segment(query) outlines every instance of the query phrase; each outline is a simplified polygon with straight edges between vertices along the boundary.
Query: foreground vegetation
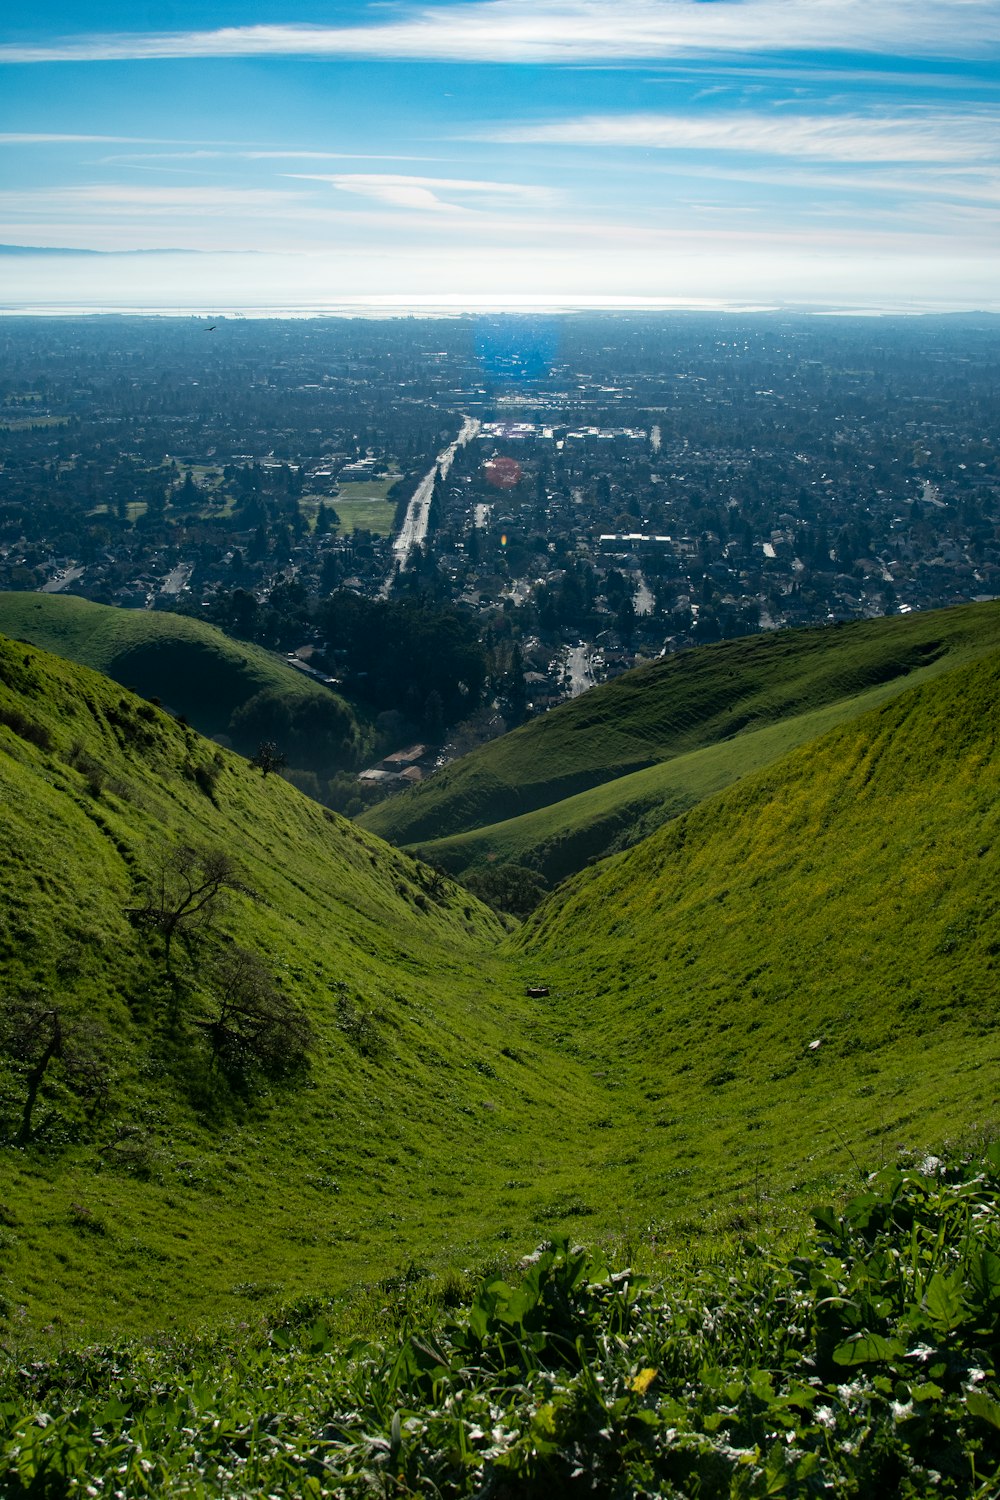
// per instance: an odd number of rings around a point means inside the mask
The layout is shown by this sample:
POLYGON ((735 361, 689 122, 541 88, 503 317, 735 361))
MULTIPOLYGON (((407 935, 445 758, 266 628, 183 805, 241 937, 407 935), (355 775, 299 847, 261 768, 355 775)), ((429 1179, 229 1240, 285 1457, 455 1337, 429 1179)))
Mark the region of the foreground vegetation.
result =
POLYGON ((554 1494, 629 1497, 886 1496, 992 1497, 1000 1483, 1000 1147, 979 1159, 882 1171, 844 1206, 815 1209, 812 1230, 790 1249, 747 1241, 704 1260, 681 1256, 657 1282, 559 1238, 541 1247, 514 1276, 485 1277, 470 1301, 451 1310, 419 1281, 382 1290, 396 1302, 389 1333, 345 1343, 336 1330, 343 1310, 315 1303, 263 1331, 194 1342, 74 1348, 8 1371, 0 1388, 4 1430, 0 1475, 10 1496, 129 1495, 491 1496, 495 1500, 545 1500, 554 1494))

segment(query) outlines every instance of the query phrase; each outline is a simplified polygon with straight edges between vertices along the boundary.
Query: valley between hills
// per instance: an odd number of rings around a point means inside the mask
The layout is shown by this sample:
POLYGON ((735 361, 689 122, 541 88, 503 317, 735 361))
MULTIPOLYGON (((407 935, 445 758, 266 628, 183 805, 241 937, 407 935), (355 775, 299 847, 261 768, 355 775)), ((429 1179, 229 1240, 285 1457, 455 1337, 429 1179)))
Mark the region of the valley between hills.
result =
MULTIPOLYGON (((187 1340, 301 1322, 334 1299, 320 1343, 397 1329, 385 1300, 442 1311, 546 1241, 551 1284, 612 1286, 577 1242, 653 1274, 797 1242, 816 1202, 842 1202, 850 1178, 988 1150, 997 1124, 1000 927, 1000 604, 725 642, 631 672, 465 758, 352 824, 105 676, 23 641, 0 636, 0 952, 3 966, 0 1310, 5 1348, 55 1349, 136 1337, 187 1340), (526 864, 532 851, 554 890, 525 922, 502 921, 454 878, 495 858, 526 864)), ((21 1424, 14 1493, 68 1493, 69 1447, 45 1481, 21 1424)), ((418 1493, 386 1479, 407 1444, 386 1408, 386 1453, 364 1460, 383 1487, 356 1493, 418 1493)), ((176 1493, 256 1493, 242 1470, 244 1488, 215 1479, 176 1493)), ((355 1493, 347 1481, 321 1476, 295 1493, 355 1493)), ((528 1494, 547 1472, 539 1461, 504 1494, 528 1494)), ((778 1493, 711 1486, 697 1493, 778 1493)))

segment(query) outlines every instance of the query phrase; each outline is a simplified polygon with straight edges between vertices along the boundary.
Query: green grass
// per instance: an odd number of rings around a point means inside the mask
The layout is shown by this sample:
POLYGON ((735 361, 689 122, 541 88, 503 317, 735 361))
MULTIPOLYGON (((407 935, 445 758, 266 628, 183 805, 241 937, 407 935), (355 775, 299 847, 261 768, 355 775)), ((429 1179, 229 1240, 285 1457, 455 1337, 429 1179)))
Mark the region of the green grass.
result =
MULTIPOLYGON (((0 594, 0 631, 83 664, 148 697, 156 697, 206 735, 228 735, 244 753, 253 753, 264 733, 249 735, 244 744, 232 723, 233 715, 261 693, 283 702, 293 717, 311 712, 324 713, 334 702, 342 715, 345 734, 354 739, 358 754, 370 738, 370 729, 346 702, 275 655, 251 643, 235 641, 204 622, 162 611, 122 610, 71 597, 11 592, 0 594)), ((290 754, 292 766, 303 762, 290 754)))
POLYGON ((1000 1392, 996 1355, 1000 1321, 1000 1149, 981 1156, 884 1172, 846 1204, 816 1208, 810 1231, 793 1248, 749 1239, 707 1257, 675 1256, 654 1280, 558 1237, 512 1276, 488 1275, 471 1293, 459 1282, 429 1290, 421 1272, 381 1289, 392 1301, 381 1337, 346 1341, 337 1304, 302 1306, 271 1329, 157 1347, 135 1342, 13 1363, 0 1387, 9 1436, 0 1449, 0 1478, 8 1495, 135 1494, 494 1497, 498 1500, 549 1500, 553 1495, 719 1500, 780 1495, 991 1500, 1000 1481, 1000 1392))
POLYGON ((363 825, 399 844, 421 848, 456 871, 489 858, 530 860, 556 880, 615 847, 641 837, 659 817, 671 815, 742 773, 743 764, 780 754, 810 734, 910 685, 929 671, 941 671, 1000 645, 1000 606, 994 603, 911 616, 744 638, 657 661, 595 689, 462 758, 413 791, 402 794, 361 815, 363 825), (750 744, 750 735, 774 724, 784 727, 750 744), (793 720, 829 708, 829 718, 793 720))
MULTIPOLYGON (((276 777, 266 778, 100 677, 24 646, 6 643, 0 657, 0 886, 0 951, 6 999, 25 993, 57 996, 71 1025, 98 1029, 96 1045, 113 1073, 108 1110, 88 1128, 57 1087, 39 1108, 41 1139, 25 1151, 5 1147, 0 1295, 9 1314, 23 1307, 34 1325, 54 1321, 64 1332, 236 1318, 249 1307, 423 1260, 461 1261, 507 1234, 529 1238, 548 1203, 570 1198, 581 1175, 588 1101, 576 1082, 580 1071, 492 955, 499 926, 469 895, 317 806, 276 777), (305 1081, 230 1088, 210 1071, 200 1020, 213 1013, 213 968, 235 942, 259 954, 316 1028, 316 1043, 305 1081), (160 849, 184 841, 228 850, 244 873, 223 917, 190 954, 178 946, 178 995, 164 975, 161 940, 128 924, 139 877, 156 875, 160 849), (211 798, 195 776, 220 760, 211 798), (580 1133, 580 1150, 565 1150, 566 1125, 580 1133)), ((8 1133, 17 1120, 24 1084, 8 1068, 0 1094, 8 1133)))
POLYGON ((307 495, 302 497, 301 508, 313 528, 320 504, 333 509, 340 519, 338 526, 332 528, 335 533, 348 534, 358 530, 367 530, 378 536, 389 536, 394 528, 395 504, 386 499, 384 493, 393 481, 345 484, 333 498, 323 495, 307 495))
MULTIPOLYGON (((994 1129, 997 1121, 1000 777, 996 732, 1000 652, 938 674, 711 795, 627 852, 572 878, 512 935, 460 888, 212 745, 105 679, 14 642, 0 646, 0 948, 5 997, 53 995, 82 1035, 90 1028, 112 1074, 107 1109, 90 1121, 57 1078, 43 1101, 40 1138, 26 1148, 1 1147, 0 1292, 9 1325, 55 1323, 58 1334, 246 1321, 287 1300, 402 1275, 410 1263, 441 1273, 523 1253, 547 1235, 692 1245, 802 1216, 813 1196, 832 1192, 856 1159, 869 1166, 994 1129), (229 1082, 210 1066, 205 1027, 218 1003, 217 967, 236 944, 257 953, 316 1030, 306 1076, 229 1082), (242 872, 212 930, 176 950, 176 983, 164 973, 161 938, 128 922, 140 879, 156 875, 163 847, 185 842, 224 848, 242 872)), ((9 1139, 25 1092, 16 1059, 0 1075, 0 1110, 9 1139)))
POLYGON ((390 489, 399 477, 398 471, 379 479, 369 479, 339 483, 334 501, 335 508, 339 509, 340 501, 348 504, 358 501, 386 501, 390 489))
POLYGON ((609 852, 635 844, 694 805, 838 725, 896 696, 902 689, 937 674, 944 664, 936 664, 823 708, 795 715, 762 729, 751 730, 616 779, 523 816, 420 846, 420 856, 457 874, 498 862, 529 864, 554 885, 609 852))
POLYGON ((996 653, 901 695, 704 802, 635 848, 567 881, 532 917, 514 940, 535 976, 553 990, 550 1003, 603 1080, 610 1140, 633 1133, 632 1159, 595 1180, 594 1193, 669 1214, 682 1190, 698 1182, 701 1214, 756 1182, 767 1192, 810 1191, 852 1149, 877 1143, 886 1156, 997 1122, 1000 1051, 1000 760, 996 737, 996 704, 1000 699, 1000 655, 996 653))
POLYGON ((387 536, 392 533, 394 525, 395 507, 391 502, 376 498, 346 499, 338 496, 331 502, 340 520, 338 530, 342 535, 364 529, 378 536, 387 536))

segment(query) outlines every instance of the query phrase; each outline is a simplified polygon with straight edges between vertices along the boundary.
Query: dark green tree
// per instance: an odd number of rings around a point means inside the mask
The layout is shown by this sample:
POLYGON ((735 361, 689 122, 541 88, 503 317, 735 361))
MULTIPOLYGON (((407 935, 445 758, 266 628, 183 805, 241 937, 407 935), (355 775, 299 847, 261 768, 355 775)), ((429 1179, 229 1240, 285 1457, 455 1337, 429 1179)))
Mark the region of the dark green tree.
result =
POLYGON ((538 871, 511 861, 481 869, 468 871, 460 877, 462 883, 479 899, 496 910, 522 918, 527 917, 543 898, 548 889, 545 879, 538 871))
POLYGON ((287 763, 287 758, 273 741, 266 741, 261 743, 256 754, 251 760, 251 764, 262 771, 262 775, 265 779, 269 773, 281 771, 287 763))
POLYGON ((27 1146, 40 1132, 36 1125, 36 1111, 40 1095, 51 1088, 57 1106, 71 1100, 76 1108, 82 1103, 90 1118, 108 1101, 109 1072, 103 1058, 99 1030, 94 1024, 68 1020, 63 1009, 44 995, 22 995, 0 1004, 0 1058, 20 1083, 24 1098, 18 1102, 19 1120, 12 1139, 17 1146, 27 1146))

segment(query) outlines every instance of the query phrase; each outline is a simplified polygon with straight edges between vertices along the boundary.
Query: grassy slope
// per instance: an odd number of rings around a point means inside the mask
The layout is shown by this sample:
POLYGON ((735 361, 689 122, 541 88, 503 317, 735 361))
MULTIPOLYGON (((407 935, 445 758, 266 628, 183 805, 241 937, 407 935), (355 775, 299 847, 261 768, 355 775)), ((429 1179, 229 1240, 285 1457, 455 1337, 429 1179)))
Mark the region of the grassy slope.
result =
POLYGON ((554 886, 599 857, 633 845, 704 799, 831 729, 888 700, 915 683, 935 675, 947 665, 947 659, 826 707, 791 716, 763 729, 752 730, 619 778, 517 818, 418 846, 421 857, 457 874, 498 861, 532 865, 554 886))
MULTIPOLYGON (((0 708, 48 728, 53 743, 46 751, 0 722, 0 961, 6 994, 47 992, 73 1018, 98 1024, 114 1076, 110 1109, 91 1140, 76 1141, 44 1103, 49 1148, 3 1149, 0 1301, 70 1325, 149 1326, 159 1320, 231 1315, 268 1290, 282 1296, 400 1269, 410 1258, 485 1256, 498 1235, 536 1236, 538 1215, 566 1195, 583 1170, 572 1140, 590 1116, 587 1092, 525 997, 510 993, 492 953, 499 930, 490 913, 452 885, 436 896, 421 888, 430 872, 227 753, 211 801, 184 770, 210 761, 217 748, 140 702, 106 679, 25 646, 0 640, 0 708), (274 1085, 243 1101, 210 1077, 199 1018, 209 1014, 211 964, 229 939, 256 951, 275 969, 288 995, 311 1014, 318 1038, 306 1086, 274 1085), (234 892, 223 918, 191 956, 176 948, 181 991, 177 1021, 156 937, 135 932, 124 916, 139 874, 154 871, 159 847, 181 840, 220 846, 237 858, 253 896, 234 892), (96 797, 73 764, 83 750, 106 780, 96 797)), ((8 1128, 16 1121, 19 1097, 0 1072, 0 1103, 8 1128)))
POLYGON ((1000 1050, 1000 753, 997 746, 1000 653, 926 683, 703 803, 637 847, 577 876, 551 897, 517 937, 533 974, 551 985, 554 1017, 562 1017, 605 1090, 608 1138, 630 1138, 631 1149, 593 1189, 595 1199, 667 1218, 684 1199, 707 1215, 739 1191, 758 1208, 775 1188, 818 1189, 818 1181, 849 1149, 865 1163, 974 1129, 997 1130, 1000 1050))
POLYGON ((620 839, 624 842, 648 830, 643 820, 671 815, 739 775, 761 755, 773 758, 819 730, 812 721, 792 725, 794 717, 836 705, 831 722, 869 706, 871 692, 902 691, 914 673, 944 669, 1000 644, 1000 605, 988 604, 904 617, 745 638, 661 660, 602 686, 461 759, 420 788, 384 802, 361 818, 364 826, 400 844, 417 846, 455 871, 483 861, 488 852, 502 859, 535 855, 549 878, 560 879, 620 839), (742 742, 752 731, 777 723, 787 729, 745 748, 742 742), (701 761, 695 752, 735 740, 701 761))
POLYGON ((92 668, 144 696, 156 696, 207 735, 225 734, 233 712, 261 690, 276 690, 291 703, 330 700, 329 690, 256 645, 232 640, 221 631, 198 620, 161 611, 124 610, 73 597, 30 593, 0 593, 0 631, 92 668))
POLYGON ((866 1163, 996 1124, 1000 760, 996 748, 1000 657, 944 674, 707 800, 630 852, 575 878, 500 948, 491 916, 451 885, 434 899, 427 870, 227 755, 211 801, 184 771, 215 751, 161 713, 136 722, 137 704, 110 683, 22 646, 0 647, 0 703, 51 728, 49 751, 0 726, 0 958, 8 992, 43 986, 73 1013, 101 1022, 116 1071, 111 1110, 92 1139, 18 1153, 4 1148, 0 1216, 0 1297, 36 1318, 58 1315, 71 1329, 238 1317, 261 1296, 285 1297, 400 1272, 411 1259, 443 1267, 523 1250, 557 1226, 588 1238, 745 1226, 786 1189, 823 1192, 856 1155, 866 1163), (307 1087, 274 1086, 248 1101, 211 1091, 197 1019, 208 1011, 211 959, 232 938, 266 956, 319 1034, 307 1087), (176 1023, 155 942, 134 932, 122 913, 163 838, 217 842, 238 858, 254 895, 238 894, 198 955, 177 954, 183 989, 176 1023), (96 798, 67 759, 78 741, 108 778, 96 798), (523 995, 526 982, 549 984, 552 994, 536 1005, 523 995))

